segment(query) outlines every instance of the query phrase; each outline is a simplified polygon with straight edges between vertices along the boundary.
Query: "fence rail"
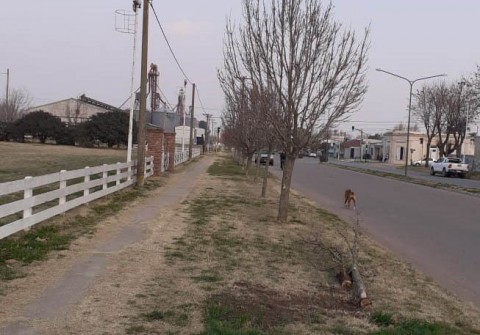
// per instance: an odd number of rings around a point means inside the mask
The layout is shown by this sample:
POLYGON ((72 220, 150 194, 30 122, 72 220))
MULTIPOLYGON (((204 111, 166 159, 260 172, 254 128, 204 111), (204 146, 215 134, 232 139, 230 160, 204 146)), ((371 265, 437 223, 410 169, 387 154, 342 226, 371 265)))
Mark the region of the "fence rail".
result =
MULTIPOLYGON (((189 159, 189 151, 187 150, 183 151, 180 151, 175 153, 174 162, 175 162, 175 166, 181 164, 189 159)), ((198 148, 193 148, 192 153, 192 157, 196 157, 200 155, 201 153, 200 149, 198 148)))
MULTIPOLYGON (((133 184, 136 176, 136 162, 126 162, 99 166, 69 171, 63 170, 59 172, 36 177, 25 177, 24 179, 0 184, 0 240, 17 232, 28 228, 42 221, 81 205, 115 192, 133 184)), ((153 157, 148 157, 145 164, 145 177, 147 178, 153 175, 153 157)))

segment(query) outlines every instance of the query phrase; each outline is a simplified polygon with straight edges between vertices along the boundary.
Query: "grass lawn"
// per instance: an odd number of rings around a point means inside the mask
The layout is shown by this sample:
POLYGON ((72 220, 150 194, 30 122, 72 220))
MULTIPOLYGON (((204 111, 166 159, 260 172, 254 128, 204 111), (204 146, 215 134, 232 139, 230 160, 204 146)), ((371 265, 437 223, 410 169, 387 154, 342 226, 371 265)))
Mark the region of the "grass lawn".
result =
MULTIPOLYGON (((341 287, 336 277, 339 269, 328 250, 319 248, 312 243, 318 241, 345 254, 346 243, 351 237, 351 224, 320 208, 308 199, 294 192, 290 195, 288 223, 280 224, 276 219, 280 184, 274 177, 270 178, 267 198, 260 197, 261 179, 256 184, 227 155, 219 157, 199 183, 196 189, 177 209, 181 229, 176 237, 163 245, 161 251, 155 254, 161 261, 162 266, 139 285, 135 295, 128 300, 129 315, 120 320, 125 334, 262 335, 272 334, 419 335, 480 334, 480 313, 478 309, 455 298, 432 280, 392 255, 367 236, 362 236, 360 241, 359 266, 372 304, 362 309, 352 299, 352 292, 341 287)), ((66 249, 79 235, 95 234, 95 226, 104 219, 116 213, 134 198, 149 195, 148 187, 144 190, 128 189, 89 206, 86 214, 62 218, 11 239, 0 240, 0 284, 24 275, 23 268, 35 261, 41 260, 57 250, 66 249)))
POLYGON ((100 165, 126 161, 126 150, 122 150, 98 148, 82 148, 70 146, 50 145, 26 143, 0 142, 0 183, 3 182, 21 179, 27 176, 38 176, 63 170, 71 170, 80 169, 89 166, 91 167, 100 165))
POLYGON ((305 197, 291 192, 288 224, 281 224, 276 221, 279 186, 277 180, 271 179, 267 198, 260 198, 261 180, 255 183, 229 158, 219 158, 209 169, 202 192, 184 201, 182 209, 187 227, 183 235, 165 248, 166 265, 158 275, 131 304, 138 312, 125 329, 127 334, 263 335, 270 334, 419 335, 480 334, 478 312, 447 293, 432 280, 387 252, 366 236, 362 236, 360 250, 360 269, 373 304, 363 309, 351 300, 351 292, 342 288, 335 277, 339 269, 329 252, 315 247, 309 242, 320 239, 324 244, 344 250, 345 244, 341 234, 349 238, 350 224, 341 220, 337 216, 319 208, 305 197))

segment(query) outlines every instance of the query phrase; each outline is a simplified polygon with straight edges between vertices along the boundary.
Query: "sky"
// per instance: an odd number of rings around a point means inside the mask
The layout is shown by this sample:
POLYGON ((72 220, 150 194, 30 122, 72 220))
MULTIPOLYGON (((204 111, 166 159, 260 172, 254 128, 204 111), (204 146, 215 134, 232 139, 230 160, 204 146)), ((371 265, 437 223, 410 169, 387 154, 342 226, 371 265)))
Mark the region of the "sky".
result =
MULTIPOLYGON (((117 32, 115 10, 124 10, 131 14, 132 0, 25 0, 9 2, 0 12, 0 96, 5 97, 6 70, 10 68, 10 88, 25 90, 31 97, 34 106, 78 96, 82 94, 115 106, 121 106, 129 96, 131 71, 133 56, 133 35, 117 32)), ((347 28, 361 34, 368 25, 371 29, 368 78, 369 88, 361 107, 339 129, 351 131, 351 126, 371 134, 390 130, 400 122, 406 123, 408 115, 409 84, 405 81, 374 70, 380 68, 413 79, 445 73, 447 82, 459 82, 462 77, 471 75, 480 63, 480 44, 477 39, 480 28, 480 0, 333 0, 335 19, 347 28)), ((153 0, 153 5, 170 44, 183 70, 190 81, 196 83, 198 91, 195 101, 195 114, 201 121, 206 113, 220 117, 224 100, 217 78, 217 70, 222 64, 222 49, 226 18, 230 17, 238 22, 241 17, 241 0, 187 0, 179 1, 153 0)), ((160 72, 159 85, 164 95, 173 106, 176 102, 178 90, 183 86, 184 76, 170 52, 152 11, 150 9, 149 48, 148 62, 157 64, 160 72)), ((139 87, 141 50, 141 27, 142 15, 140 11, 137 42, 135 86, 139 87)), ((187 85, 187 104, 191 105, 191 85, 187 85)), ((425 82, 415 83, 414 90, 421 87, 425 82)))

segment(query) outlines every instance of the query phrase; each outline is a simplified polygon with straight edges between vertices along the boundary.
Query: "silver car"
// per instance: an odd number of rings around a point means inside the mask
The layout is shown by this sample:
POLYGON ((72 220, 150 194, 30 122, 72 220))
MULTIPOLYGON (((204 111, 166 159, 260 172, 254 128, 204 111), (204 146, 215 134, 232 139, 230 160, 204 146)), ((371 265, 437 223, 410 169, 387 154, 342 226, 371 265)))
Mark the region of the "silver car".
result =
MULTIPOLYGON (((425 159, 421 159, 423 160, 418 160, 413 162, 412 165, 417 166, 425 166, 425 159)), ((434 159, 430 158, 428 160, 428 166, 431 166, 435 161, 434 159)))

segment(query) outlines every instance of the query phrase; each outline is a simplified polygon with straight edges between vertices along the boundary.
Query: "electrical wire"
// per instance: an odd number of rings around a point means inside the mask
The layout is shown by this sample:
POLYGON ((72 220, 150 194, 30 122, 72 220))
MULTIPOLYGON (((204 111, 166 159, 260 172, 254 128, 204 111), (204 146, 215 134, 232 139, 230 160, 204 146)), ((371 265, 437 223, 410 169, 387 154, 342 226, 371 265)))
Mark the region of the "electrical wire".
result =
MULTIPOLYGON (((150 7, 151 7, 155 17, 163 36, 168 47, 178 67, 184 76, 184 77, 190 84, 194 84, 193 83, 187 75, 181 65, 172 48, 164 30, 160 22, 159 18, 153 5, 151 1, 150 2, 150 7)), ((198 100, 205 115, 205 108, 199 93, 198 86, 195 86, 195 88, 197 95, 198 100)))
MULTIPOLYGON (((128 98, 117 108, 121 109, 122 109, 122 108, 131 98, 132 94, 130 94, 128 98)), ((135 89, 135 93, 137 93, 140 89, 140 87, 138 87, 136 91, 135 89)))
POLYGON ((186 74, 179 62, 172 48, 166 35, 158 17, 158 16, 152 3, 152 1, 150 1, 150 7, 152 8, 154 15, 162 33, 164 38, 171 53, 176 63, 180 70, 183 74, 186 80, 191 84, 192 84, 192 82, 186 74))
POLYGON ((166 103, 171 110, 175 109, 173 108, 171 103, 168 100, 168 99, 164 93, 161 89, 157 83, 157 88, 165 100, 166 103))
POLYGON ((202 100, 200 97, 199 91, 197 86, 195 86, 197 94, 197 96, 204 114, 206 113, 202 100))

